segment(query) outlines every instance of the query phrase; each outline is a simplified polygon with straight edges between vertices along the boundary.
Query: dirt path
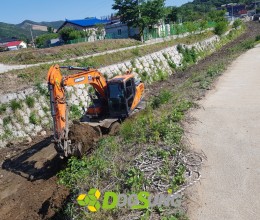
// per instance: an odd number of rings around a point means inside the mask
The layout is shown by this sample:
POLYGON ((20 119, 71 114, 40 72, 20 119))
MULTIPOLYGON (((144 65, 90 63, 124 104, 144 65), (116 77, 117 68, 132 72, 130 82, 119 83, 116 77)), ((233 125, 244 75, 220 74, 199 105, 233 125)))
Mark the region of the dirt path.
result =
POLYGON ((189 138, 194 148, 200 151, 202 149, 207 156, 207 160, 202 171, 203 178, 200 185, 196 185, 197 193, 190 198, 190 205, 189 216, 191 220, 204 220, 212 219, 220 220, 260 219, 260 145, 260 134, 259 136, 260 125, 260 44, 255 48, 250 50, 246 53, 238 58, 228 69, 215 85, 215 89, 211 91, 201 103, 202 108, 192 113, 197 122, 189 129, 189 138))

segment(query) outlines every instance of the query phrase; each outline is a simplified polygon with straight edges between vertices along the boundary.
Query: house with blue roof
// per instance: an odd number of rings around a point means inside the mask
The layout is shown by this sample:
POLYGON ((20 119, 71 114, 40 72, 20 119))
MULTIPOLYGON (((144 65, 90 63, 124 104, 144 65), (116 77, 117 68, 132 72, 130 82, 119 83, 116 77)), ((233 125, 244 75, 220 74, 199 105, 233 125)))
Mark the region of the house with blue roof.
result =
MULTIPOLYGON (((57 31, 58 33, 62 28, 67 27, 71 27, 77 30, 80 30, 85 31, 91 33, 89 39, 88 37, 88 41, 93 41, 97 40, 97 33, 96 35, 97 29, 97 25, 103 24, 104 25, 105 25, 110 22, 109 20, 105 19, 99 19, 95 17, 90 17, 92 18, 88 18, 76 20, 70 20, 66 19, 65 21, 57 31)), ((104 38, 105 36, 105 28, 102 35, 101 38, 104 38)), ((100 39, 100 35, 99 37, 100 39)))

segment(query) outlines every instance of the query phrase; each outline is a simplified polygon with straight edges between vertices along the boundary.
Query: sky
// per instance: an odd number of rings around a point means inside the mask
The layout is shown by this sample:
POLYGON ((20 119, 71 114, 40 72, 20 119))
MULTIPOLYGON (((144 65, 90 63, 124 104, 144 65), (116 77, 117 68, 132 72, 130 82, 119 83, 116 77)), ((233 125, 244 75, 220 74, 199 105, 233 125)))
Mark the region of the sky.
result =
MULTIPOLYGON (((37 22, 44 21, 53 21, 69 19, 82 19, 86 17, 95 17, 100 18, 101 16, 105 16, 110 15, 113 11, 111 8, 114 1, 112 0, 0 0, 0 6, 1 10, 0 17, 0 22, 16 24, 20 23, 25 20, 32 20, 37 22)), ((185 3, 189 2, 189 0, 166 0, 166 5, 172 5, 179 6, 185 3)))

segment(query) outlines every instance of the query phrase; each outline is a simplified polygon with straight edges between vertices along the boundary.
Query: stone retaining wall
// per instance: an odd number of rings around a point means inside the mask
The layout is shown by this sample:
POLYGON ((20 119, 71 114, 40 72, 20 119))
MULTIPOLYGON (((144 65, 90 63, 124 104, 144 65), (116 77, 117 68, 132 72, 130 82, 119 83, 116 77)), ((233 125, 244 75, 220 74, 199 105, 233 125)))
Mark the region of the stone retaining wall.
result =
MULTIPOLYGON (((52 123, 49 106, 49 101, 47 95, 47 84, 43 84, 39 87, 30 88, 14 93, 4 94, 0 96, 0 147, 5 147, 7 143, 15 140, 33 137, 38 134, 45 134, 46 130, 50 129, 52 123)), ((109 78, 122 73, 131 68, 140 79, 146 79, 146 83, 151 83, 159 78, 161 74, 165 74, 170 75, 174 73, 171 63, 178 67, 182 66, 182 54, 178 53, 177 46, 173 46, 157 52, 125 62, 116 64, 101 68, 98 70, 109 78)), ((80 85, 67 88, 71 105, 80 106, 87 106, 90 101, 88 94, 89 85, 80 85)), ((216 44, 220 39, 218 36, 214 36, 206 40, 190 45, 182 45, 189 48, 195 47, 197 52, 206 51, 214 51, 216 44)))

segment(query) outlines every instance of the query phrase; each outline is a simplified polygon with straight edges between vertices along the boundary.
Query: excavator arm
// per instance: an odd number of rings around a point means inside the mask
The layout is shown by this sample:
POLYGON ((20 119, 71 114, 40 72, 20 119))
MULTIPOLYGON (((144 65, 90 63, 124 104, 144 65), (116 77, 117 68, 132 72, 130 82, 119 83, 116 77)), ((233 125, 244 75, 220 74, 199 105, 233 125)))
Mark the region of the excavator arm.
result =
POLYGON ((107 84, 106 80, 101 73, 94 69, 87 68, 69 67, 60 67, 58 64, 51 66, 48 72, 47 78, 50 95, 51 113, 53 118, 54 134, 54 138, 56 150, 62 154, 66 157, 71 154, 70 141, 68 138, 68 131, 69 133, 68 124, 68 108, 66 98, 66 86, 72 86, 82 84, 89 84, 93 86, 103 99, 107 99, 106 94, 107 84), (80 72, 63 77, 61 73, 60 68, 66 68, 70 70, 80 70, 80 72))

